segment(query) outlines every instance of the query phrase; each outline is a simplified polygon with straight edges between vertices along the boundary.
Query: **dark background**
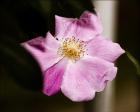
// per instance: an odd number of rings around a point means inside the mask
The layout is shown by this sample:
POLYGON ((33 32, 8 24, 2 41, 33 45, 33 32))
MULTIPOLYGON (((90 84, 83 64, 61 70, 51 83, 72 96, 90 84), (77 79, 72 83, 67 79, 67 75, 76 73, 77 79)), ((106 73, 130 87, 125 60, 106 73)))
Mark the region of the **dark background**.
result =
MULTIPOLYGON (((91 0, 1 0, 0 3, 0 112, 82 112, 86 111, 89 112, 88 107, 89 102, 83 103, 74 103, 62 95, 61 93, 51 97, 47 97, 41 93, 42 85, 42 80, 41 73, 39 67, 36 62, 29 53, 21 47, 20 48, 20 43, 36 37, 41 35, 45 36, 47 31, 50 30, 53 35, 54 33, 54 15, 56 14, 61 16, 70 17, 79 17, 84 10, 89 10, 95 13, 91 0)), ((133 65, 126 55, 124 55, 118 60, 117 65, 119 68, 118 75, 116 79, 116 90, 115 94, 116 98, 115 107, 115 112, 140 112, 140 85, 140 76, 137 75, 135 67, 133 65)), ((136 59, 140 61, 140 47, 139 42, 140 34, 140 9, 138 0, 120 0, 119 2, 117 23, 118 25, 116 36, 118 41, 124 49, 128 50, 136 59)), ((92 106, 94 107, 94 103, 92 106)))

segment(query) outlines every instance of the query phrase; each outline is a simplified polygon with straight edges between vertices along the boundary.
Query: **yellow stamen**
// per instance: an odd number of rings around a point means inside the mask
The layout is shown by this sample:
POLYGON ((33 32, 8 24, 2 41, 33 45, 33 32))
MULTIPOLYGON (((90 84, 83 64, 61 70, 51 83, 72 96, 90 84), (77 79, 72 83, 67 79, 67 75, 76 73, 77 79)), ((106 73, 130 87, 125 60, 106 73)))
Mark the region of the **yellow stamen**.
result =
POLYGON ((58 52, 59 55, 66 57, 71 60, 75 62, 76 61, 80 59, 80 58, 84 56, 85 52, 85 48, 86 44, 85 45, 84 41, 80 41, 79 39, 75 39, 75 37, 71 37, 73 38, 66 38, 63 42, 62 40, 62 45, 59 47, 58 52))

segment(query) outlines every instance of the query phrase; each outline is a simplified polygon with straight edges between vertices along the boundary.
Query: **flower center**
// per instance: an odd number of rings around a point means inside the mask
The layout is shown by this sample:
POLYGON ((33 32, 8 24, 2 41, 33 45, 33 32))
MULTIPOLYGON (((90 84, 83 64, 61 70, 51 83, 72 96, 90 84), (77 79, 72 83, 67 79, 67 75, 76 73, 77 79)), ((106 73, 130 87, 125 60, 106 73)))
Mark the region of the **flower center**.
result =
POLYGON ((63 41, 61 46, 59 47, 58 52, 59 55, 66 57, 72 60, 72 61, 76 61, 80 59, 80 58, 84 56, 85 52, 86 43, 85 45, 84 41, 80 41, 79 39, 75 39, 75 37, 71 37, 73 38, 67 38, 64 40, 63 41))

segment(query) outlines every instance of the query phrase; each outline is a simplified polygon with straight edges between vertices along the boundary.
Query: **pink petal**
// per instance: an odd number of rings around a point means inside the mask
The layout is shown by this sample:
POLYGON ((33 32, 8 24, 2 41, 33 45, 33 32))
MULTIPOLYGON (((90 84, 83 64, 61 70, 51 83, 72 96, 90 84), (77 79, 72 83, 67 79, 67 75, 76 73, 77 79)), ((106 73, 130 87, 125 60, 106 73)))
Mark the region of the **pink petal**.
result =
POLYGON ((63 59, 61 60, 56 64, 51 67, 44 72, 44 85, 43 90, 44 94, 48 95, 48 96, 52 95, 56 93, 60 90, 60 87, 62 82, 62 78, 65 71, 65 69, 67 65, 67 61, 63 59))
POLYGON ((52 37, 50 33, 47 33, 47 37, 46 39, 42 37, 39 37, 26 42, 22 43, 23 47, 24 47, 30 52, 40 65, 42 71, 44 71, 51 66, 56 63, 62 58, 60 57, 58 57, 57 52, 58 44, 57 40, 54 39, 54 37, 52 37), (53 45, 50 45, 51 44, 53 45))
POLYGON ((91 39, 96 35, 101 33, 102 31, 102 26, 98 17, 92 13, 87 11, 85 11, 80 18, 80 19, 64 18, 65 17, 55 16, 56 24, 56 29, 55 27, 56 32, 56 34, 55 32, 57 38, 61 39, 62 38, 69 38, 73 36, 80 39, 84 41, 87 41, 91 39))
POLYGON ((45 45, 46 48, 49 49, 53 50, 53 51, 57 52, 58 49, 56 48, 59 48, 60 44, 58 40, 55 38, 48 32, 46 35, 45 42, 46 42, 45 45))
POLYGON ((90 100, 94 98, 95 94, 96 91, 100 91, 103 90, 106 85, 106 83, 114 78, 116 74, 116 69, 114 66, 114 64, 98 58, 88 57, 86 57, 80 60, 75 63, 71 63, 69 64, 65 73, 63 77, 63 79, 61 89, 64 94, 73 101, 85 101, 90 100))
POLYGON ((125 52, 120 46, 119 44, 115 43, 110 40, 105 39, 104 37, 98 36, 97 38, 96 36, 93 40, 89 41, 88 45, 87 46, 88 51, 87 51, 89 55, 93 56, 94 57, 98 57, 104 59, 108 61, 113 62, 121 55, 125 52))
POLYGON ((96 15, 88 11, 85 11, 81 16, 80 18, 84 20, 87 24, 87 26, 93 29, 96 35, 97 34, 101 34, 103 31, 103 29, 101 21, 98 15, 96 15))
POLYGON ((23 45, 27 43, 31 46, 39 50, 44 51, 45 49, 45 45, 44 47, 45 43, 45 39, 44 38, 40 36, 40 37, 35 38, 24 43, 23 44, 23 45))
POLYGON ((71 29, 71 26, 75 20, 76 19, 71 18, 67 18, 58 16, 56 14, 55 19, 55 35, 58 39, 67 38, 70 36, 70 37, 73 36, 69 34, 71 34, 72 31, 73 33, 73 29, 71 29))

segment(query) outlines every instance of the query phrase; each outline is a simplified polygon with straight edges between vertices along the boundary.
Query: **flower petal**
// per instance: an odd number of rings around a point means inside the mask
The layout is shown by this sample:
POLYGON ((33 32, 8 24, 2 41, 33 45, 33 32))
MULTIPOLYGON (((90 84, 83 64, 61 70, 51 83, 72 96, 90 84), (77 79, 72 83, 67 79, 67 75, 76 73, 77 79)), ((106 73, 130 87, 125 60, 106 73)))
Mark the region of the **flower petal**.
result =
POLYGON ((48 96, 52 95, 56 93, 60 90, 60 87, 62 82, 62 78, 65 71, 65 69, 67 65, 67 61, 63 59, 61 60, 56 64, 51 67, 44 72, 44 85, 43 90, 44 94, 48 95, 48 96))
POLYGON ((87 46, 88 51, 87 49, 88 54, 92 56, 101 58, 111 62, 114 62, 119 56, 125 52, 120 46, 119 44, 115 43, 110 40, 105 39, 105 37, 98 36, 96 37, 90 41, 89 42, 87 46))
POLYGON ((55 35, 58 39, 67 38, 70 36, 70 37, 73 36, 69 34, 71 34, 72 31, 73 33, 73 29, 71 29, 71 27, 73 23, 73 22, 76 20, 72 18, 68 18, 57 16, 56 14, 55 19, 55 35))
POLYGON ((21 44, 23 45, 27 43, 31 46, 43 52, 44 50, 45 52, 45 48, 44 44, 45 46, 44 42, 45 44, 45 39, 44 38, 40 36, 41 37, 38 37, 36 38, 23 43, 21 44))
POLYGON ((69 38, 73 36, 84 41, 87 41, 95 37, 95 35, 100 34, 102 31, 102 26, 98 17, 94 14, 88 11, 85 11, 80 18, 81 19, 66 18, 58 16, 55 16, 56 24, 56 29, 55 27, 56 32, 55 33, 56 37, 60 39, 63 38, 69 38))
POLYGON ((52 34, 48 33, 47 32, 47 37, 46 39, 42 37, 39 37, 26 42, 22 43, 23 47, 27 49, 30 52, 40 65, 41 69, 43 72, 48 68, 59 61, 61 58, 62 57, 58 57, 57 52, 58 43, 56 39, 55 41, 55 38, 50 35, 52 34))
POLYGON ((107 81, 113 80, 116 74, 116 69, 114 66, 114 64, 98 58, 88 57, 86 57, 80 60, 75 63, 71 63, 69 64, 65 73, 63 77, 63 79, 61 89, 64 94, 73 101, 83 101, 90 100, 94 98, 96 90, 97 91, 102 91, 106 85, 107 81))
POLYGON ((58 49, 56 48, 59 48, 60 44, 58 40, 51 35, 52 34, 48 32, 46 35, 45 41, 46 43, 45 42, 45 47, 48 49, 50 49, 57 52, 58 49))
POLYGON ((88 27, 94 30, 95 34, 101 34, 103 31, 103 29, 101 21, 99 15, 93 14, 92 12, 86 11, 81 15, 80 19, 82 19, 86 22, 84 23, 87 23, 87 27, 88 27))

